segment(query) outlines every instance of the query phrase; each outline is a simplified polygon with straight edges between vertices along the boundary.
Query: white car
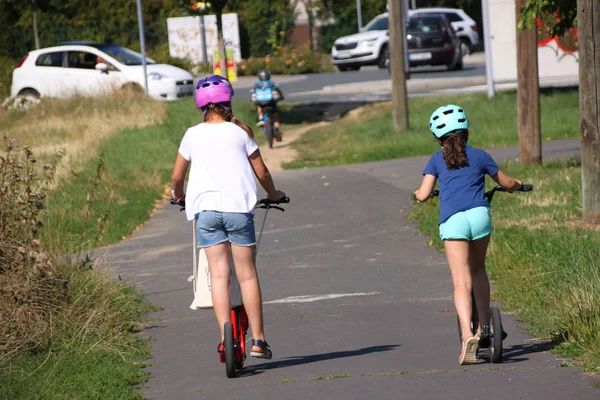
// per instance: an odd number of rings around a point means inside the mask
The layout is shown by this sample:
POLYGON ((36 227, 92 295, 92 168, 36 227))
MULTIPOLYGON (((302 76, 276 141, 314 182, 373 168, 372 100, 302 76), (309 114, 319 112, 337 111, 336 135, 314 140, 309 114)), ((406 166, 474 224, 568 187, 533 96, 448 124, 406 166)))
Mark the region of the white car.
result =
MULTIPOLYGON (((70 44, 30 51, 14 70, 11 91, 12 97, 69 97, 75 95, 87 96, 107 93, 114 89, 125 88, 143 91, 144 79, 141 54, 113 44, 84 43, 86 44, 70 44)), ((174 100, 194 93, 194 83, 193 74, 174 66, 156 63, 146 57, 149 96, 161 100, 174 100)))
POLYGON ((357 70, 364 65, 377 65, 381 68, 386 68, 389 62, 389 55, 388 44, 389 40, 388 25, 388 13, 384 13, 377 16, 361 29, 359 33, 347 36, 341 37, 335 40, 331 52, 333 64, 341 71, 352 70, 357 70))
POLYGON ((420 8, 410 11, 410 15, 429 14, 444 14, 446 18, 451 24, 461 42, 461 51, 463 56, 471 53, 474 47, 478 46, 480 40, 476 22, 471 18, 461 9, 439 7, 437 8, 420 8))
MULTIPOLYGON (((389 51, 388 47, 389 39, 389 26, 388 13, 386 12, 375 17, 356 34, 341 37, 335 40, 331 51, 332 62, 340 71, 359 70, 361 66, 370 65, 376 65, 383 69, 389 65, 389 51)), ((468 55, 479 42, 479 37, 476 24, 463 10, 447 8, 422 8, 409 11, 409 16, 424 14, 444 14, 446 18, 451 24, 461 42, 461 51, 463 55, 468 55)))

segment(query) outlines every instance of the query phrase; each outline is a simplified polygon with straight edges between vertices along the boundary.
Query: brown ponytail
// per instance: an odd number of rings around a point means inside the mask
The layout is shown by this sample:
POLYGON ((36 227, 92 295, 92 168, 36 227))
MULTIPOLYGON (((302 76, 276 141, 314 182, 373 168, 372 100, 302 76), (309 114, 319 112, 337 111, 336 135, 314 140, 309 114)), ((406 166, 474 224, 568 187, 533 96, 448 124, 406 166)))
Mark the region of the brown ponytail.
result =
POLYGON ((229 111, 222 107, 218 106, 213 103, 209 103, 207 106, 208 109, 204 117, 204 122, 215 119, 223 120, 228 122, 232 122, 245 131, 250 138, 254 138, 254 134, 252 128, 234 117, 233 112, 229 111))
POLYGON ((468 131, 463 131, 463 132, 441 139, 440 143, 443 147, 443 155, 447 168, 451 170, 460 168, 468 165, 468 161, 466 153, 466 145, 468 137, 468 131))

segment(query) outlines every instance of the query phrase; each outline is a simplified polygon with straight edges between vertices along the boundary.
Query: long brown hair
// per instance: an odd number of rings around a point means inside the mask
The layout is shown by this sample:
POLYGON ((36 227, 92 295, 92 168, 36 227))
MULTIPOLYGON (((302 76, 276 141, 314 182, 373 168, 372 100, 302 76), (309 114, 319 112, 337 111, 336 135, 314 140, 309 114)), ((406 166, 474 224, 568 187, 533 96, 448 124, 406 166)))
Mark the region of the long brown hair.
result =
POLYGON ((233 122, 247 133, 250 138, 254 137, 253 131, 251 127, 234 117, 233 112, 224 108, 213 103, 209 103, 207 106, 208 110, 204 116, 204 122, 217 119, 223 120, 229 122, 233 122))
POLYGON ((468 131, 466 130, 459 133, 438 140, 443 147, 443 155, 446 165, 449 170, 457 169, 468 165, 468 161, 466 153, 466 145, 468 138, 468 131))

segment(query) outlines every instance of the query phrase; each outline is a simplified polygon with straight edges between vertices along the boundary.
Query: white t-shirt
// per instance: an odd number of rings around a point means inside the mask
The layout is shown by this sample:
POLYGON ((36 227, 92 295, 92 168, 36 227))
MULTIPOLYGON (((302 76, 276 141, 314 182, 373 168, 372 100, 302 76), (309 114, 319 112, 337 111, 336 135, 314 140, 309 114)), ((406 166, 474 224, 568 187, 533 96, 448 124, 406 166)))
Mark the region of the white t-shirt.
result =
POLYGON ((179 152, 186 160, 191 161, 191 166, 186 193, 186 215, 188 220, 192 220, 197 213, 207 210, 244 213, 253 212, 257 199, 257 190, 254 174, 248 157, 257 150, 258 146, 253 138, 249 138, 245 131, 232 122, 214 123, 202 123, 188 129, 181 142, 179 152))

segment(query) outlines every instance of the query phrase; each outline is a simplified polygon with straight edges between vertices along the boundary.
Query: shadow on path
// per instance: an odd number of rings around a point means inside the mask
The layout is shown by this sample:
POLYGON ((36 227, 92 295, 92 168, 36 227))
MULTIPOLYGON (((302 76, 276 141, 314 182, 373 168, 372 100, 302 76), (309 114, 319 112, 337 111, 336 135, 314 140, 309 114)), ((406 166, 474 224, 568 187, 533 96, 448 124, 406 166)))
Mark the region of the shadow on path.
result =
MULTIPOLYGON (((503 350, 503 364, 508 364, 526 361, 530 358, 527 355, 539 352, 551 351, 555 346, 555 344, 551 342, 537 342, 535 343, 520 344, 509 347, 505 347, 503 350)), ((478 357, 489 361, 489 354, 487 349, 478 357)))
POLYGON ((383 345, 381 346, 375 346, 354 350, 342 351, 330 353, 325 353, 294 357, 290 357, 272 362, 249 366, 241 372, 240 376, 254 375, 269 370, 306 364, 328 360, 360 356, 368 354, 389 351, 401 345, 383 345))

